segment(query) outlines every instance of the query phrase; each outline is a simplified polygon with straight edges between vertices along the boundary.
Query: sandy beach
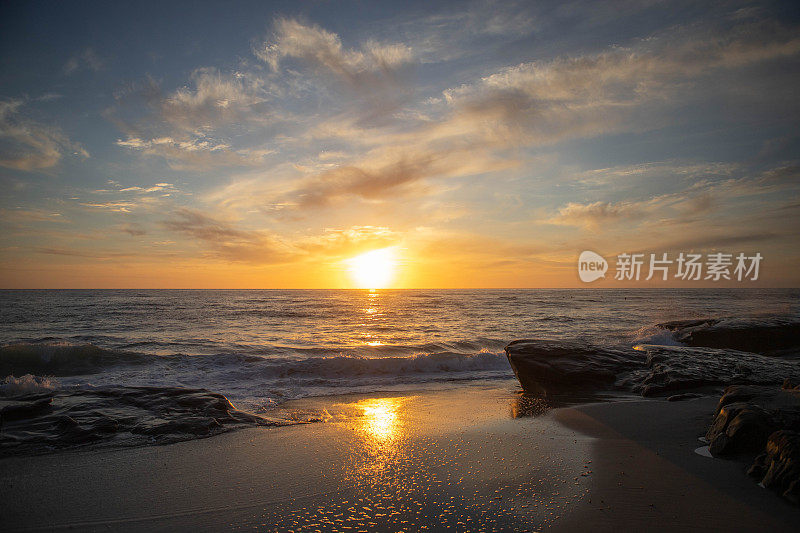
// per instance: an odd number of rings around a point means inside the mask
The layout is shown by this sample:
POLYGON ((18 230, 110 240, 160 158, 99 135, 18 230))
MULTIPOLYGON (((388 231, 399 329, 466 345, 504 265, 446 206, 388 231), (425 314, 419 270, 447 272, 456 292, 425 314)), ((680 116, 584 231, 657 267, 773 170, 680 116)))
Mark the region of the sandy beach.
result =
POLYGON ((210 438, 160 446, 72 452, 0 460, 0 498, 5 531, 59 529, 133 531, 181 530, 206 531, 229 529, 353 531, 480 530, 492 531, 659 530, 791 531, 799 511, 745 477, 742 463, 708 458, 695 453, 715 405, 715 397, 680 402, 628 401, 546 409, 519 394, 515 386, 494 383, 443 390, 381 395, 355 395, 291 402, 282 409, 297 416, 322 415, 326 421, 288 427, 243 429, 210 438))

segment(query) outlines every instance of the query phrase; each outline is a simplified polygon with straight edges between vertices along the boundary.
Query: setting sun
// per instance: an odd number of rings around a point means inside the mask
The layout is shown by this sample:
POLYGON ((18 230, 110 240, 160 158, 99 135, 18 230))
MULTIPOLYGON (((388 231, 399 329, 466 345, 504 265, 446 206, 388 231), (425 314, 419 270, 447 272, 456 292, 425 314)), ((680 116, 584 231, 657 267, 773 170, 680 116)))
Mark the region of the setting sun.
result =
POLYGON ((388 248, 380 249, 367 252, 347 260, 350 274, 355 284, 360 288, 374 289, 377 288, 384 288, 391 283, 394 276, 397 264, 397 259, 395 250, 392 246, 388 248))

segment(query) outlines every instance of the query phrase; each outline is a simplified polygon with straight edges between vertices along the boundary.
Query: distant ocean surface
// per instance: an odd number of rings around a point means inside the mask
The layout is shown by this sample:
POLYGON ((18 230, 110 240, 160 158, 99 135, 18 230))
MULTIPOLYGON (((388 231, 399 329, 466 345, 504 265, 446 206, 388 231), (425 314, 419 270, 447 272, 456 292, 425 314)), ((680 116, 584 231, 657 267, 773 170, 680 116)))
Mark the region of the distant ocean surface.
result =
POLYGON ((200 387, 227 396, 238 408, 260 414, 289 399, 354 392, 392 391, 486 379, 515 379, 502 349, 511 340, 534 337, 573 340, 608 346, 646 342, 670 345, 670 332, 653 327, 660 322, 697 318, 785 315, 800 316, 800 289, 596 290, 572 290, 236 290, 0 290, 0 379, 6 394, 45 389, 90 389, 107 386, 200 387))

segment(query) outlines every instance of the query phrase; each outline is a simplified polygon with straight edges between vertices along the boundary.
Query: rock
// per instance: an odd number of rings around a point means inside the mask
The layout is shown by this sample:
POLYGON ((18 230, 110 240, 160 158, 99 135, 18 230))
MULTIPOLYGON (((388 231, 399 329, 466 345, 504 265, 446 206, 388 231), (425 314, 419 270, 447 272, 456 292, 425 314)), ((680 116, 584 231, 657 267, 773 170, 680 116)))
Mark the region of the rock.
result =
POLYGON ((557 340, 530 339, 514 341, 505 348, 510 364, 525 391, 545 395, 549 393, 593 389, 604 389, 613 388, 617 379, 624 376, 632 371, 645 369, 645 356, 632 350, 611 349, 574 342, 557 340))
POLYGON ((724 386, 738 384, 776 385, 782 382, 787 376, 795 380, 800 379, 800 362, 793 360, 786 360, 752 353, 711 348, 646 345, 641 345, 636 348, 646 353, 646 364, 651 370, 640 383, 633 385, 635 390, 645 396, 651 396, 668 392, 711 386, 724 386))
POLYGON ((761 452, 772 434, 782 429, 800 430, 800 389, 757 386, 731 386, 726 389, 718 404, 714 420, 706 434, 711 455, 755 454, 761 452))
POLYGON ((800 504, 800 387, 792 380, 786 380, 781 388, 765 386, 729 386, 719 401, 714 421, 706 434, 711 454, 715 456, 743 455, 756 456, 748 471, 749 475, 759 480, 764 487, 775 490, 795 504, 800 504))
POLYGON ((87 445, 120 446, 136 446, 146 444, 175 442, 201 436, 209 436, 240 427, 278 425, 288 423, 237 410, 224 395, 206 390, 175 387, 141 387, 107 386, 88 389, 64 389, 41 395, 31 395, 0 399, 0 411, 2 423, 0 430, 0 456, 46 453, 55 450, 87 445))
POLYGON ((754 463, 748 471, 748 475, 757 478, 764 487, 777 491, 784 497, 796 505, 800 505, 800 432, 788 430, 779 430, 769 436, 764 452, 756 458, 754 463))
POLYGON ((712 386, 725 386, 739 384, 778 385, 787 377, 800 382, 800 361, 776 358, 752 353, 708 348, 673 346, 639 345, 635 349, 624 347, 601 347, 588 344, 559 340, 530 339, 511 342, 506 348, 508 359, 525 392, 536 394, 569 393, 603 390, 622 390, 651 396, 712 386))
POLYGON ((667 322, 657 326, 673 331, 677 341, 689 346, 731 349, 762 354, 798 347, 800 343, 800 320, 795 317, 756 317, 750 318, 707 319, 667 322))
POLYGON ((780 425, 771 412, 756 405, 749 405, 745 403, 733 403, 725 406, 720 411, 706 434, 706 438, 709 442, 709 452, 715 456, 748 453, 757 453, 762 450, 770 434, 778 429, 780 425))

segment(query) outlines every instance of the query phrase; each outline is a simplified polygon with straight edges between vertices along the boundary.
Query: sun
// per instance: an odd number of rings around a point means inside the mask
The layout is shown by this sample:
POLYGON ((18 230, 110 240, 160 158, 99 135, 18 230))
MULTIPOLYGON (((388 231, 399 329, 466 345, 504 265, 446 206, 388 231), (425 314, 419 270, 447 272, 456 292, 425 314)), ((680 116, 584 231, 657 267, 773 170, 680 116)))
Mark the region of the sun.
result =
POLYGON ((347 260, 350 274, 357 286, 361 288, 372 289, 384 288, 391 283, 394 276, 397 264, 396 251, 394 247, 390 247, 367 252, 347 260))

